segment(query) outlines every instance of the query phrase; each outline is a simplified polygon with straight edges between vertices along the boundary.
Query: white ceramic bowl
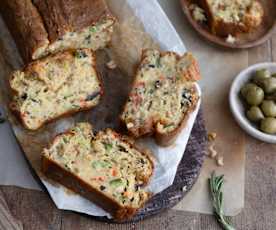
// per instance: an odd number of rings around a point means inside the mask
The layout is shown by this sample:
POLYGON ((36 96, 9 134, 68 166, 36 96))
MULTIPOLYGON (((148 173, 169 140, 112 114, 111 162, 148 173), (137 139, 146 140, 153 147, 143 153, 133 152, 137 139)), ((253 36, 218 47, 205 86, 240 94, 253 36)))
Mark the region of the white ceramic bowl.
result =
POLYGON ((256 125, 249 121, 245 115, 245 110, 241 99, 239 95, 241 90, 242 86, 250 80, 253 74, 256 70, 265 68, 271 71, 271 73, 276 73, 276 64, 275 62, 273 63, 262 63, 251 66, 248 68, 244 70, 236 77, 231 86, 229 98, 231 111, 235 119, 241 127, 243 129, 250 135, 262 141, 270 143, 276 143, 276 135, 267 134, 262 132, 258 129, 256 125))

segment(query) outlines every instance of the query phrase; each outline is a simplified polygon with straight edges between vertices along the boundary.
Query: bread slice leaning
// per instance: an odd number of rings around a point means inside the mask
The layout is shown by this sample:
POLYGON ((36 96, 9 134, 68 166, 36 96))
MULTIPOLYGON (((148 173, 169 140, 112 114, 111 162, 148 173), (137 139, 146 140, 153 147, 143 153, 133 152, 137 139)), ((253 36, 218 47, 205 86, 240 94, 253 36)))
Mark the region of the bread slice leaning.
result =
POLYGON ((90 109, 98 104, 101 96, 103 94, 100 79, 96 70, 96 59, 94 53, 88 49, 82 49, 78 50, 66 51, 32 62, 21 71, 15 71, 10 78, 10 86, 13 93, 13 97, 10 106, 12 110, 16 113, 26 128, 30 130, 37 130, 46 123, 57 119, 62 116, 84 110, 90 109))
POLYGON ((200 0, 199 2, 201 6, 205 11, 207 15, 209 25, 213 34, 226 37, 229 35, 235 35, 242 32, 248 32, 258 27, 261 23, 264 15, 264 11, 261 3, 257 0, 224 0, 220 1, 212 0, 200 0))
POLYGON ((112 214, 116 220, 121 221, 132 217, 144 204, 149 198, 150 194, 143 189, 143 186, 147 184, 153 172, 153 163, 149 155, 138 150, 125 140, 118 134, 110 129, 100 132, 96 135, 93 134, 92 128, 89 123, 79 123, 70 130, 57 136, 48 148, 44 149, 42 163, 42 171, 49 177, 90 200, 112 214))
POLYGON ((121 119, 131 135, 137 138, 144 135, 155 135, 156 142, 164 147, 172 144, 180 131, 185 125, 190 113, 195 109, 199 98, 196 88, 195 83, 200 77, 199 69, 197 63, 192 54, 188 53, 181 56, 173 52, 161 52, 157 50, 145 50, 142 55, 142 59, 138 68, 130 95, 128 100, 121 115, 121 119))

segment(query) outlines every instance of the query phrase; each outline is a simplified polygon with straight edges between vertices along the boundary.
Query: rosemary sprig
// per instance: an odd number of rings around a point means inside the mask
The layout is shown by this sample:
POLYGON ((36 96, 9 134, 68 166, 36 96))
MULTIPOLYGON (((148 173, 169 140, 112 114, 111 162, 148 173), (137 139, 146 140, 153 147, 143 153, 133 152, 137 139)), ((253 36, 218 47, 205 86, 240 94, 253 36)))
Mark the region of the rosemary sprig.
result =
POLYGON ((223 195, 222 188, 224 181, 224 175, 218 176, 217 177, 214 171, 211 175, 211 178, 209 178, 210 191, 212 196, 212 202, 214 211, 214 215, 215 215, 218 221, 225 230, 235 230, 235 229, 229 222, 226 218, 223 211, 223 195))

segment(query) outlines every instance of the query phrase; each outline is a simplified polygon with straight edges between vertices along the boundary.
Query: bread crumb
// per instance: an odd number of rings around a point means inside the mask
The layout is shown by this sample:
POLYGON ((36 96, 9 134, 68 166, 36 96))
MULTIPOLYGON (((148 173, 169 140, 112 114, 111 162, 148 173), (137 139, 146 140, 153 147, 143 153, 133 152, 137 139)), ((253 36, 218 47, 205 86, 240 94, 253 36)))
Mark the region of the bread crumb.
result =
POLYGON ((114 60, 110 60, 107 64, 106 62, 106 66, 110 69, 114 69, 118 67, 117 66, 114 60))
POLYGON ((214 148, 214 145, 210 145, 209 148, 210 156, 211 158, 215 158, 217 156, 217 152, 214 148))
POLYGON ((204 10, 197 5, 195 4, 191 4, 189 7, 190 11, 191 10, 193 18, 197 21, 200 22, 207 21, 207 19, 204 13, 204 10))
POLYGON ((208 132, 208 141, 210 142, 215 140, 217 136, 218 135, 214 132, 210 132, 209 134, 208 132))
POLYGON ((210 156, 210 151, 204 151, 204 153, 206 156, 210 156))
POLYGON ((187 190, 187 186, 185 185, 182 189, 183 192, 186 192, 187 190))
POLYGON ((217 156, 216 161, 218 166, 224 166, 224 158, 221 156, 217 156))
POLYGON ((127 123, 127 128, 129 129, 134 127, 134 124, 130 122, 131 123, 127 123))
POLYGON ((226 42, 231 43, 229 44, 234 44, 236 42, 236 38, 230 34, 229 34, 227 38, 226 37, 226 42))

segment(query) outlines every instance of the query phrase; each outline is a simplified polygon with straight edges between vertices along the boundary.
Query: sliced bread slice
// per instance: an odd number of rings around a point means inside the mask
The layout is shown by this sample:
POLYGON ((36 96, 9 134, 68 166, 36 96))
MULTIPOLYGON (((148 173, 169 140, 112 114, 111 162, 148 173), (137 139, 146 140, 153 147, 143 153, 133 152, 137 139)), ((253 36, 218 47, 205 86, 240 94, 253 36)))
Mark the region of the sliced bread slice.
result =
POLYGON ((26 128, 32 130, 36 130, 47 122, 54 120, 64 115, 74 113, 83 110, 89 109, 98 104, 102 93, 101 84, 96 69, 96 62, 94 53, 91 50, 85 49, 70 51, 59 53, 31 63, 23 70, 14 72, 10 80, 10 85, 14 95, 11 104, 11 109, 16 112, 26 128))
POLYGON ((149 155, 138 150, 125 140, 117 133, 109 129, 99 132, 95 137, 90 123, 78 123, 75 127, 63 134, 57 136, 49 148, 44 149, 42 169, 46 176, 55 180, 72 190, 82 195, 106 210, 111 213, 114 218, 118 220, 124 220, 133 216, 142 205, 149 199, 150 194, 143 189, 143 185, 147 184, 153 172, 153 163, 149 155))
POLYGON ((258 0, 224 0, 220 1, 214 0, 200 0, 200 4, 204 9, 206 11, 208 20, 212 33, 221 36, 235 35, 241 32, 248 32, 253 29, 257 27, 261 24, 264 14, 263 8, 261 4, 258 0))
POLYGON ((188 53, 181 56, 173 52, 168 52, 162 53, 157 50, 145 50, 142 55, 142 59, 137 71, 132 89, 128 100, 121 115, 121 119, 131 134, 136 138, 148 134, 154 134, 158 144, 165 146, 172 144, 180 131, 184 126, 189 115, 194 109, 198 100, 198 94, 194 82, 200 78, 199 70, 197 63, 192 54, 188 53))

